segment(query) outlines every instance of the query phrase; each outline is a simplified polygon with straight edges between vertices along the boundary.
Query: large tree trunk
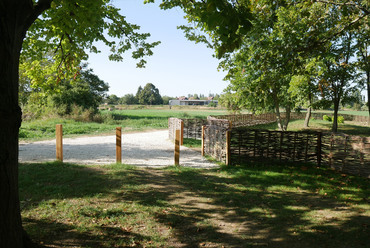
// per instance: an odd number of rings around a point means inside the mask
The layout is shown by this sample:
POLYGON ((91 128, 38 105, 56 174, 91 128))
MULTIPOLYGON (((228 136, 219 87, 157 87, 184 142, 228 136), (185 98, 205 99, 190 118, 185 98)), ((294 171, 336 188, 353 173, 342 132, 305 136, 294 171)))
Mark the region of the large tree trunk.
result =
POLYGON ((22 39, 20 34, 16 34, 16 22, 7 22, 2 17, 0 20, 0 111, 0 247, 8 248, 13 247, 23 247, 22 230, 18 190, 18 134, 21 121, 21 111, 18 105, 18 75, 19 59, 22 39))
POLYGON ((369 121, 368 119, 368 124, 370 127, 370 73, 369 71, 365 74, 367 74, 367 99, 368 109, 369 117, 368 115, 369 121))
POLYGON ((7 248, 31 247, 27 236, 22 229, 18 189, 18 135, 21 122, 21 110, 18 104, 18 88, 19 60, 23 40, 28 29, 40 13, 50 6, 51 0, 39 0, 37 5, 34 6, 32 1, 28 0, 1 0, 0 9, 0 248, 7 248))

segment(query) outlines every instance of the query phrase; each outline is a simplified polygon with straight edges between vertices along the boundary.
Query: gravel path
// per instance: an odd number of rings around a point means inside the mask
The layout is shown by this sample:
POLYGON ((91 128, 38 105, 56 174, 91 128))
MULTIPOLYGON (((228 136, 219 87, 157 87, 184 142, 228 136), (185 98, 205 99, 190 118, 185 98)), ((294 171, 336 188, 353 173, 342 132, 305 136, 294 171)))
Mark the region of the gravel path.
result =
MULTIPOLYGON (((160 167, 169 166, 174 164, 174 143, 168 139, 168 130, 156 131, 148 132, 123 134, 122 141, 122 163, 139 166, 156 167, 160 167)), ((98 136, 94 137, 63 138, 63 154, 64 162, 83 164, 106 164, 115 163, 115 136, 98 136)), ((42 141, 24 144, 19 144, 19 162, 46 162, 55 160, 55 140, 49 141, 42 141)), ((218 166, 208 161, 202 157, 200 153, 191 149, 182 146, 180 150, 180 165, 190 167, 207 168, 218 166)))

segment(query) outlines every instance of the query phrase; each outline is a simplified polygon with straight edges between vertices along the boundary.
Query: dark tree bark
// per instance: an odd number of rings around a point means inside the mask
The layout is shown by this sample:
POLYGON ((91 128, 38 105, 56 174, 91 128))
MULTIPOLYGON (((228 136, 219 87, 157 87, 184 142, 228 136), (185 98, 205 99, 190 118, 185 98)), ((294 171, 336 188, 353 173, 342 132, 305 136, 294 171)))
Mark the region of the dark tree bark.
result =
POLYGON ((19 128, 21 124, 21 110, 18 104, 18 95, 19 59, 23 40, 28 29, 40 13, 45 10, 48 5, 52 1, 39 1, 34 7, 32 0, 1 0, 0 5, 0 248, 7 248, 30 247, 30 243, 22 228, 18 189, 18 138, 19 128))

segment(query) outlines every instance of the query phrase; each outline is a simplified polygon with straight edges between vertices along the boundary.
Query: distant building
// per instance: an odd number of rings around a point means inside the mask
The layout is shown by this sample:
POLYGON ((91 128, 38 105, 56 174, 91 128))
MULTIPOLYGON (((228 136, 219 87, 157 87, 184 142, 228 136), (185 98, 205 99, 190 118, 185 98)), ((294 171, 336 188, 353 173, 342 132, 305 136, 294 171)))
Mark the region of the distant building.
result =
POLYGON ((183 106, 188 105, 198 105, 202 106, 207 105, 211 103, 215 103, 217 106, 218 102, 217 100, 196 100, 180 99, 182 100, 179 99, 175 100, 170 100, 169 103, 170 106, 181 105, 183 106))

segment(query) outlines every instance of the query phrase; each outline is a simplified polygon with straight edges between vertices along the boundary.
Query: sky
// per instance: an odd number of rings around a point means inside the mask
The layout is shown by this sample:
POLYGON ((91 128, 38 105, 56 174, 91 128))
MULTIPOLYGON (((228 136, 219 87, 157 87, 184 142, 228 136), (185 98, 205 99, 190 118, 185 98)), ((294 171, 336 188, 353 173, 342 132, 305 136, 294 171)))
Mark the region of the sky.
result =
POLYGON ((103 45, 97 44, 97 46, 102 52, 98 54, 90 54, 88 60, 89 66, 99 78, 103 80, 110 85, 109 94, 114 94, 121 97, 127 94, 136 94, 139 85, 143 87, 148 83, 152 83, 158 88, 161 95, 174 97, 185 96, 189 94, 203 94, 207 96, 211 93, 214 94, 220 94, 227 86, 227 82, 223 80, 226 72, 216 70, 220 61, 213 57, 213 50, 209 48, 204 44, 197 44, 186 39, 183 32, 177 29, 177 26, 187 24, 186 20, 182 18, 184 14, 181 9, 161 10, 157 4, 143 4, 143 0, 114 0, 113 5, 121 9, 121 13, 129 23, 138 24, 141 28, 141 32, 147 33, 151 33, 151 37, 149 41, 161 41, 160 45, 153 49, 154 55, 147 58, 146 68, 136 68, 137 61, 131 58, 131 52, 126 53, 123 62, 117 62, 109 61, 108 56, 108 51, 103 45))

